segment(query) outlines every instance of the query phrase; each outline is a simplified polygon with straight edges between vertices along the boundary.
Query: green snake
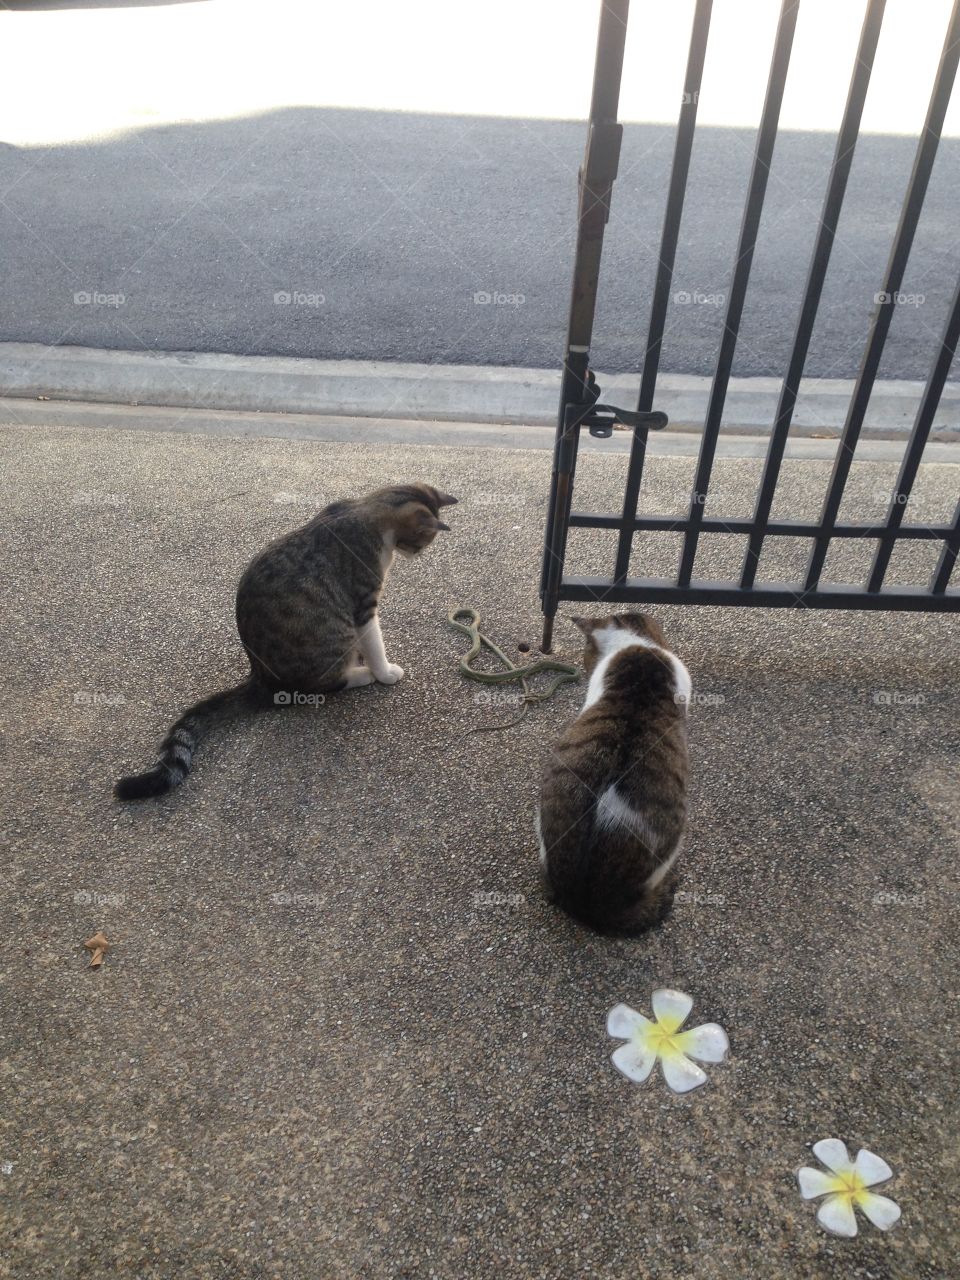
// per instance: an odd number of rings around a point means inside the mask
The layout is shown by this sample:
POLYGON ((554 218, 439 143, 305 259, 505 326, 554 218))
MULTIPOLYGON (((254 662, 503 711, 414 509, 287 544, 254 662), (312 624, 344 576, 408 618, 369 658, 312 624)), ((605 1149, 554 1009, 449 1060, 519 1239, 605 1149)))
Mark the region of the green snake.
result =
POLYGON ((487 726, 471 732, 494 731, 510 727, 523 719, 530 704, 548 699, 565 683, 578 681, 582 673, 578 667, 545 657, 520 668, 493 642, 479 631, 480 614, 470 607, 459 607, 448 614, 449 625, 471 638, 471 648, 459 659, 459 670, 465 677, 487 684, 500 685, 519 681, 523 687, 522 708, 519 716, 503 725, 487 726), (476 670, 471 664, 480 654, 484 646, 505 666, 506 670, 494 672, 476 670), (559 674, 544 691, 539 693, 530 692, 528 680, 544 671, 554 671, 559 674), (468 622, 459 621, 460 618, 469 618, 468 622))

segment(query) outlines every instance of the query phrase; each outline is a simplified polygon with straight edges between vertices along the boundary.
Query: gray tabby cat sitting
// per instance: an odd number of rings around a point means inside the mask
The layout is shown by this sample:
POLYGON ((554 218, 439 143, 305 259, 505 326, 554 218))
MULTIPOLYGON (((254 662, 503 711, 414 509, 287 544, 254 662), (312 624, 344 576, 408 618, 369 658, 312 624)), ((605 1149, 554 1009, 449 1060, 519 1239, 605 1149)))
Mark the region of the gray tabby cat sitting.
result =
POLYGON ((571 619, 587 638, 584 660, 590 679, 581 715, 569 726, 545 762, 536 821, 542 866, 557 903, 572 915, 603 932, 635 933, 659 923, 672 903, 677 878, 674 865, 679 855, 686 821, 688 767, 686 718, 692 683, 685 664, 669 649, 658 621, 642 613, 625 613, 604 617, 571 619))
POLYGON ((115 786, 115 795, 124 801, 160 796, 181 783, 189 771, 199 738, 215 725, 245 712, 289 703, 293 694, 324 694, 374 683, 393 684, 403 677, 403 669, 387 660, 377 610, 385 579, 396 554, 409 558, 428 547, 438 532, 450 528, 438 518, 440 509, 458 500, 424 483, 381 488, 361 499, 339 501, 325 508, 308 524, 272 542, 254 558, 240 579, 236 602, 237 628, 250 660, 251 674, 238 686, 212 695, 189 708, 170 729, 155 767, 144 773, 123 777, 115 786))

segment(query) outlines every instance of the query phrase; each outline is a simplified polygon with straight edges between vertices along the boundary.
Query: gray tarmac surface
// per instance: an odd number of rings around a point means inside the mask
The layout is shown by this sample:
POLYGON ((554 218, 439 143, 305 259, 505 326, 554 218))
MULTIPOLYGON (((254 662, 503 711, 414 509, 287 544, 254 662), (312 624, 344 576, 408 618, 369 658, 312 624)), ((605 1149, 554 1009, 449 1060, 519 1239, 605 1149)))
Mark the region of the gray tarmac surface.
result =
MULTIPOLYGON (((555 368, 562 352, 573 260, 577 174, 586 137, 583 121, 552 121, 296 107, 227 120, 140 128, 97 142, 28 148, 0 144, 0 236, 6 249, 0 340, 90 347, 555 368)), ((694 148, 662 358, 665 373, 713 374, 755 140, 752 129, 702 127, 694 148)), ((845 378, 857 373, 917 145, 913 137, 875 134, 859 141, 806 371, 811 378, 845 378)), ((786 131, 778 139, 734 369, 737 376, 781 376, 785 372, 834 146, 830 133, 786 131)), ((637 370, 643 353, 673 145, 672 126, 627 123, 605 246, 593 351, 594 366, 616 373, 637 370)), ((880 373, 882 378, 926 378, 957 276, 958 138, 942 141, 880 373)))
MULTIPOLYGON (((955 1269, 957 868, 960 739, 953 617, 675 609, 657 611, 693 676, 691 824, 679 900, 664 926, 639 942, 597 938, 564 918, 541 896, 531 820, 540 759, 578 707, 582 689, 567 689, 505 734, 467 734, 509 714, 480 704, 455 669, 464 641, 444 625, 450 607, 471 603, 506 650, 539 638, 536 584, 550 455, 537 451, 255 440, 32 426, 4 428, 2 521, 9 554, 2 592, 6 823, 0 1089, 1 1274, 26 1280, 108 1277, 596 1277, 941 1280, 955 1269), (148 763, 166 726, 189 700, 242 674, 231 609, 236 576, 257 548, 334 498, 416 476, 459 494, 450 532, 421 560, 396 566, 382 610, 389 654, 408 670, 398 687, 359 689, 315 709, 266 715, 203 745, 193 777, 164 803, 120 808, 109 793, 119 773, 148 763), (643 1011, 660 984, 690 992, 693 1023, 720 1021, 733 1048, 701 1091, 675 1098, 658 1078, 636 1087, 610 1067, 605 1013, 621 999, 643 1011), (891 1164, 903 1222, 887 1236, 863 1222, 853 1242, 823 1235, 794 1181, 814 1142, 830 1135, 875 1151, 891 1164), (82 941, 101 928, 114 945, 100 971, 89 970, 82 941)), ((580 460, 578 505, 613 511, 626 459, 591 453, 580 460)), ((655 456, 648 465, 650 511, 677 508, 695 460, 655 456)), ((782 498, 798 516, 819 502, 829 462, 787 461, 782 498)), ((717 463, 718 504, 732 514, 748 506, 761 463, 748 457, 717 463)), ((924 467, 916 499, 932 520, 953 508, 958 467, 924 467)), ((853 498, 862 512, 880 510, 896 464, 855 465, 853 498)), ((574 537, 570 570, 588 573, 613 561, 612 536, 574 537)), ((728 551, 705 537, 700 572, 723 572, 728 551)), ((646 539, 643 563, 659 572, 669 549, 646 539)), ((780 548, 773 570, 804 563, 801 548, 780 548)), ((574 628, 558 624, 561 652, 574 656, 574 628)), ((906 581, 920 566, 897 560, 892 578, 906 581)))

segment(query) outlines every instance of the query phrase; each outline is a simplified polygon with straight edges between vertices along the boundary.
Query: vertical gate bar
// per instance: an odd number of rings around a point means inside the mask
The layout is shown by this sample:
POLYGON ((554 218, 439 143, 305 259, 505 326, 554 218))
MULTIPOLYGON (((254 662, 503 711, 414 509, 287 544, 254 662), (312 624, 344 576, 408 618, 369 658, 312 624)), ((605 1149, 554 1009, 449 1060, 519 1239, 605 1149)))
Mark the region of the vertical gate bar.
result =
POLYGON ((748 196, 743 216, 731 289, 717 363, 707 410, 677 581, 677 586, 686 587, 690 583, 709 482, 736 345, 774 147, 800 0, 783 0, 780 13, 764 103, 757 138, 748 196))
POLYGON ((917 475, 923 452, 960 338, 960 280, 957 287, 944 330, 940 348, 923 393, 889 507, 885 527, 879 541, 867 587, 870 592, 880 591, 905 512, 905 508, 917 475))
MULTIPOLYGON (((684 84, 684 92, 679 117, 657 269, 637 408, 640 413, 652 409, 685 195, 696 122, 699 96, 711 17, 713 0, 697 0, 692 27, 684 84)), ((634 430, 626 482, 614 577, 619 583, 626 578, 633 539, 633 522, 636 517, 645 459, 648 427, 638 426, 634 430)))
POLYGON ((578 230, 547 520, 545 533, 540 592, 544 619, 541 649, 549 653, 563 570, 581 421, 592 405, 587 378, 603 239, 613 181, 616 176, 622 130, 617 115, 629 6, 629 0, 605 0, 601 5, 587 143, 579 179, 578 230))
POLYGON ((870 0, 864 19, 844 113, 838 135, 813 255, 810 264, 788 369, 782 386, 753 517, 753 523, 740 581, 741 588, 750 589, 754 583, 803 372, 846 189, 887 0, 870 0))
POLYGON ((820 518, 820 531, 814 540, 804 590, 815 590, 819 583, 837 516, 874 383, 919 219, 960 57, 960 0, 955 0, 927 112, 886 270, 883 286, 871 320, 870 333, 853 392, 820 518))
POLYGON ((958 503, 954 516, 952 532, 945 542, 931 585, 931 594, 943 594, 948 587, 951 575, 960 550, 960 503, 958 503))

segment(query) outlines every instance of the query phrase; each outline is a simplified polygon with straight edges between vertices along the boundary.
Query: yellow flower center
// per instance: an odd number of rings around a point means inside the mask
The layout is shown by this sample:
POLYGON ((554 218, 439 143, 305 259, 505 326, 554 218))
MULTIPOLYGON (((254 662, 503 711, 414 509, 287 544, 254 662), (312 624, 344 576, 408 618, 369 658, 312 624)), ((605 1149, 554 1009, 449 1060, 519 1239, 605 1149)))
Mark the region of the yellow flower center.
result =
POLYGON ((674 1018, 666 1021, 657 1021, 647 1028, 641 1029, 636 1033, 639 1042, 662 1058, 677 1055, 682 1056, 682 1052, 679 1042, 678 1029, 679 1025, 674 1018))
POLYGON ((847 1172, 835 1174, 833 1179, 834 1185, 834 1194, 840 1195, 852 1203, 862 1204, 869 1194, 866 1190, 866 1186, 861 1176, 854 1168, 847 1172))
POLYGON ((676 1048, 675 1039, 674 1034, 664 1027, 658 1024, 653 1030, 650 1037, 650 1041, 651 1045, 661 1051, 665 1048, 669 1047, 676 1048))

